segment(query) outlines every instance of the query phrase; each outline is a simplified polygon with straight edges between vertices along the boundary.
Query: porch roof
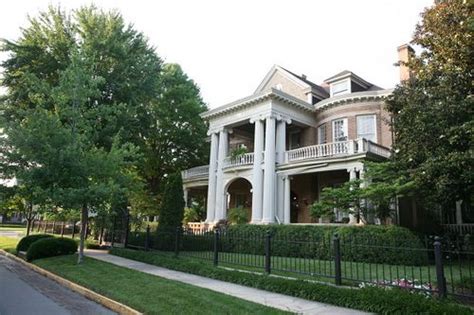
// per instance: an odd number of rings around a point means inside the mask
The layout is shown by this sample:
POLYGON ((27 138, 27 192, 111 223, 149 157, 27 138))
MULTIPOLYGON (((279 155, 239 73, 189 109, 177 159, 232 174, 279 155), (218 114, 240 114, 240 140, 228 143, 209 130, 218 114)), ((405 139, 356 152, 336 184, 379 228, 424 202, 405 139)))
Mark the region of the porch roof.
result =
POLYGON ((230 103, 208 111, 201 114, 200 116, 204 119, 208 120, 215 117, 225 115, 242 109, 253 105, 259 103, 268 99, 272 99, 279 100, 288 105, 295 108, 309 112, 315 112, 313 105, 286 93, 282 91, 272 88, 272 89, 254 94, 230 103))

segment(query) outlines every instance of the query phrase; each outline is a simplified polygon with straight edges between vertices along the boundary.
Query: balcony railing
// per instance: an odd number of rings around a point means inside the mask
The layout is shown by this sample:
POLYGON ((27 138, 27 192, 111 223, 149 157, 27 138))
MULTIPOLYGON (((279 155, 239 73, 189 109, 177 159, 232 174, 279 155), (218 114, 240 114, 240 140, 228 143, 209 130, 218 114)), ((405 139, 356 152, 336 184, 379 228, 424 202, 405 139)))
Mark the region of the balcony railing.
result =
POLYGON ((288 163, 295 161, 310 159, 329 157, 333 157, 369 152, 382 157, 388 158, 391 153, 389 149, 366 139, 355 139, 357 140, 352 140, 337 142, 315 145, 309 146, 287 151, 285 155, 285 162, 288 163))
POLYGON ((187 179, 199 177, 207 177, 209 173, 209 165, 203 165, 205 166, 200 166, 191 168, 186 170, 182 172, 182 175, 183 179, 187 179))
POLYGON ((248 165, 252 165, 254 161, 254 154, 253 152, 251 153, 246 153, 242 155, 235 157, 229 157, 225 158, 224 163, 224 168, 235 167, 243 166, 248 165))
MULTIPOLYGON (((390 157, 391 151, 387 148, 365 139, 352 140, 308 146, 292 150, 286 151, 284 159, 285 163, 289 163, 322 158, 339 157, 362 153, 371 153, 378 156, 386 158, 390 157)), ((253 165, 254 159, 254 152, 250 153, 247 153, 237 157, 226 157, 224 160, 224 169, 253 165)), ((183 171, 183 179, 188 179, 204 177, 208 176, 209 170, 209 165, 196 167, 183 171)))

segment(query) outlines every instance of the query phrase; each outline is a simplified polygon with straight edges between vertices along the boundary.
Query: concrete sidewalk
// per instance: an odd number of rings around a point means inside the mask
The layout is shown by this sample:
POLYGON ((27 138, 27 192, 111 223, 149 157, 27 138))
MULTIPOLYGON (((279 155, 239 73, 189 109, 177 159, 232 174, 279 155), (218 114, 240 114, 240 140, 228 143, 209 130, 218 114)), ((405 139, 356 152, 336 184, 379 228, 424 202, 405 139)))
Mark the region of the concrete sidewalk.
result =
POLYGON ((245 300, 271 307, 300 314, 325 314, 329 315, 356 314, 369 314, 363 312, 354 310, 306 300, 298 298, 270 292, 230 283, 199 276, 171 270, 164 268, 120 257, 111 255, 104 251, 94 250, 86 250, 86 255, 93 258, 120 266, 150 274, 164 278, 177 281, 204 288, 236 297, 245 300))

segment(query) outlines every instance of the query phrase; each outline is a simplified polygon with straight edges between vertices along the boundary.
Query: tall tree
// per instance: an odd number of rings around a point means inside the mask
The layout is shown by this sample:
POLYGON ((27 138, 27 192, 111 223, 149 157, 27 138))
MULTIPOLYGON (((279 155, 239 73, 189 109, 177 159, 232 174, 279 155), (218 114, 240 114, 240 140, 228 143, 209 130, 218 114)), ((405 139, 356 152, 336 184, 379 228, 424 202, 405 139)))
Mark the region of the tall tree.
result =
POLYGON ((467 203, 472 202, 474 173, 473 143, 474 131, 473 77, 474 71, 473 22, 472 1, 447 0, 439 2, 422 12, 422 22, 417 26, 412 43, 420 47, 421 53, 410 60, 407 65, 411 71, 411 78, 397 87, 393 93, 393 97, 388 103, 388 109, 393 117, 393 129, 395 133, 395 163, 400 170, 409 170, 409 180, 415 184, 418 194, 425 202, 440 204, 452 208, 456 200, 462 200, 467 203))
POLYGON ((188 78, 179 65, 175 64, 165 64, 161 73, 159 85, 159 96, 150 104, 149 111, 150 125, 143 130, 143 144, 144 162, 141 167, 142 175, 146 181, 152 197, 150 202, 159 203, 159 197, 163 190, 163 179, 167 175, 192 166, 201 165, 207 161, 208 148, 205 142, 207 127, 199 115, 207 109, 200 96, 198 88, 194 82, 188 78))
MULTIPOLYGON (((7 95, 1 99, 3 120, 20 125, 30 117, 29 109, 41 109, 55 114, 59 94, 51 92, 61 84, 61 77, 71 65, 73 55, 78 54, 87 62, 87 70, 91 77, 96 79, 94 92, 80 105, 87 109, 82 112, 81 120, 87 128, 88 137, 97 149, 110 151, 119 137, 123 143, 133 143, 141 153, 139 175, 147 181, 148 191, 135 194, 134 200, 143 200, 135 204, 151 206, 156 215, 160 190, 160 178, 172 170, 194 166, 202 155, 205 137, 203 121, 197 115, 205 109, 196 86, 177 66, 172 65, 164 67, 160 58, 144 36, 125 23, 121 15, 116 11, 104 12, 92 6, 78 9, 69 14, 57 7, 50 7, 48 11, 40 13, 38 17, 29 19, 29 26, 23 29, 20 38, 15 41, 3 40, 2 50, 10 55, 2 65, 4 69, 2 85, 7 88, 7 95), (158 125, 168 124, 176 129, 166 131, 158 125), (155 136, 158 131, 163 134, 159 137, 155 136), (186 126, 188 133, 181 131, 186 126), (183 148, 183 155, 177 152, 183 148)), ((125 211, 128 202, 119 194, 113 204, 125 211)), ((62 114, 61 123, 70 122, 70 117, 62 114)), ((70 85, 60 97, 64 97, 73 90, 70 85)))

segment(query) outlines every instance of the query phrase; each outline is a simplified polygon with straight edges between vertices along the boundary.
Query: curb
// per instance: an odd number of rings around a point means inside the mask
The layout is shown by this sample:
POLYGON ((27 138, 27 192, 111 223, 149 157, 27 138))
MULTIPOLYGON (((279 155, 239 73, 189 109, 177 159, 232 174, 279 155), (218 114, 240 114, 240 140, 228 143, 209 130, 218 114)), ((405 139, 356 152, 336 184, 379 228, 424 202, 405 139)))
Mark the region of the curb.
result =
POLYGON ((83 296, 90 300, 98 303, 111 310, 120 314, 127 315, 140 315, 144 313, 142 313, 123 304, 97 293, 93 291, 68 280, 61 277, 35 265, 27 262, 21 259, 14 255, 7 252, 0 248, 0 254, 12 259, 19 263, 20 263, 38 273, 83 296))

